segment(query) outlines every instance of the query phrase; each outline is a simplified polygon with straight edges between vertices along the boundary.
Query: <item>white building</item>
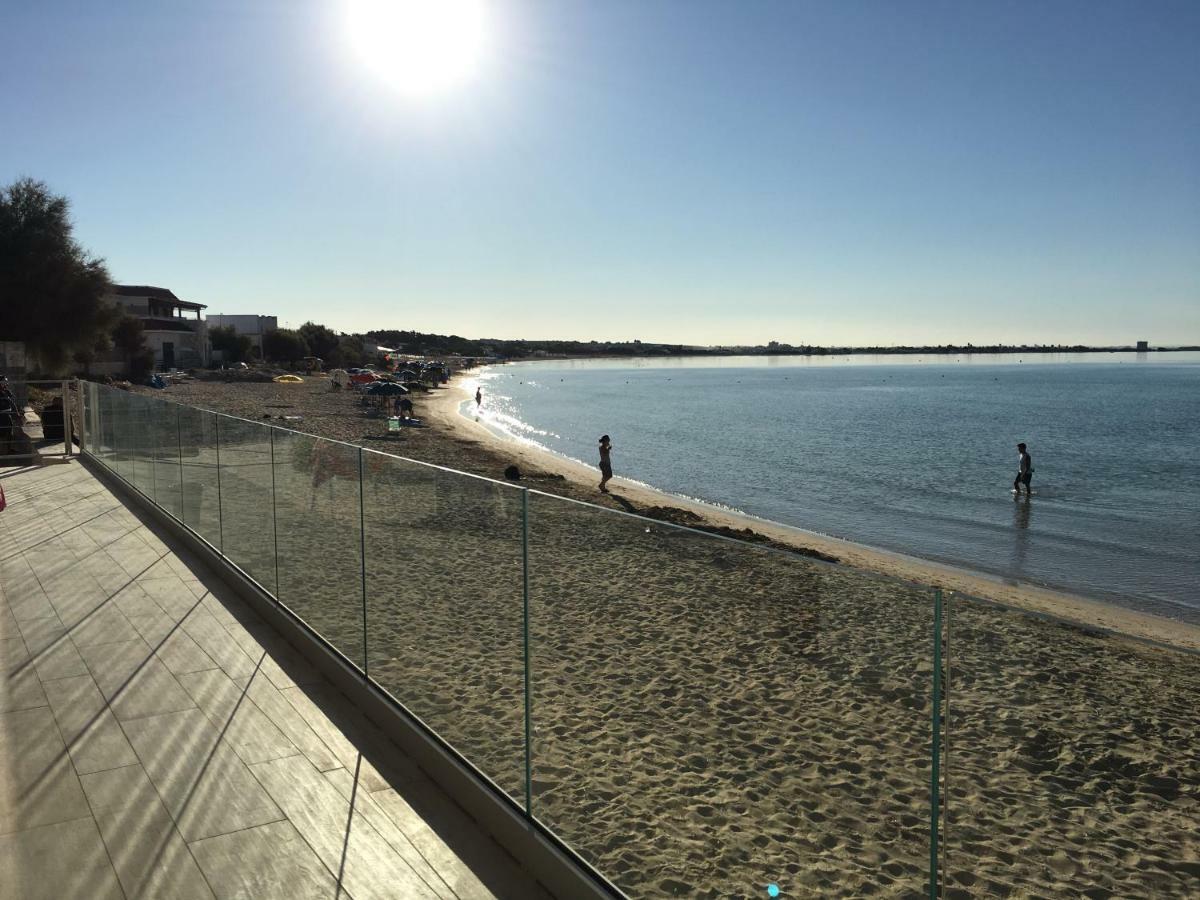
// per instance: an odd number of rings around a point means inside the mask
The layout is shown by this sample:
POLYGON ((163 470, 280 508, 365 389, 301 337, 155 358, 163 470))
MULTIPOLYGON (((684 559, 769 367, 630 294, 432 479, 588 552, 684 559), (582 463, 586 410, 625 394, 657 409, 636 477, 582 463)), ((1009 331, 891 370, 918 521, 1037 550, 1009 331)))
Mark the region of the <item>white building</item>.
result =
POLYGON ((123 308, 126 313, 142 321, 146 345, 155 352, 155 369, 190 368, 205 366, 210 362, 206 326, 200 314, 205 305, 182 300, 167 289, 153 286, 113 285, 108 300, 123 308))
POLYGON ((263 335, 267 332, 278 329, 278 321, 276 316, 267 316, 248 314, 212 314, 207 316, 206 323, 208 328, 223 327, 232 327, 236 334, 249 337, 252 344, 257 350, 261 358, 263 347, 263 335))

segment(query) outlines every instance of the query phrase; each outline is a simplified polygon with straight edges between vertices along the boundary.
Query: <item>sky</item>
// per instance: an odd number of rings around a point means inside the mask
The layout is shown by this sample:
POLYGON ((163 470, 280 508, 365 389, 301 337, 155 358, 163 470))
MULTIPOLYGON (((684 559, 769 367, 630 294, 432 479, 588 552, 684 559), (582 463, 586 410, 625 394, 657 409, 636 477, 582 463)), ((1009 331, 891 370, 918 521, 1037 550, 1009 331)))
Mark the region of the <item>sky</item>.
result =
POLYGON ((67 2, 0 0, 0 184, 31 175, 70 198, 79 242, 106 260, 117 282, 161 285, 213 312, 275 315, 288 326, 314 320, 346 332, 391 328, 502 338, 658 341, 691 344, 1133 343, 1200 342, 1200 2, 806 2, 802 0, 485 0, 485 45, 471 74, 440 93, 423 93, 385 77, 347 33, 350 0, 224 0, 67 2))

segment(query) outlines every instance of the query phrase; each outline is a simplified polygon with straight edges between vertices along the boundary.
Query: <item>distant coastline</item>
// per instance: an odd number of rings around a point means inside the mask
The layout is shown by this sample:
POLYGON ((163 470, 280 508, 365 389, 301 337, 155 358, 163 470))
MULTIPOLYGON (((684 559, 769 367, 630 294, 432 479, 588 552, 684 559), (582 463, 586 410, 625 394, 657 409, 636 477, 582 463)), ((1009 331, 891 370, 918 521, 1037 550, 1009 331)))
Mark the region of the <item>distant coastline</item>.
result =
POLYGON ((543 358, 788 356, 895 355, 1058 354, 1164 352, 1199 351, 1200 345, 1158 346, 1119 345, 1100 346, 1052 344, 988 345, 962 344, 907 346, 822 346, 803 344, 796 345, 775 341, 758 345, 726 345, 706 346, 675 343, 655 343, 639 341, 513 340, 490 338, 469 339, 460 336, 393 330, 368 331, 365 337, 377 341, 380 347, 407 354, 434 356, 456 356, 496 361, 543 358))

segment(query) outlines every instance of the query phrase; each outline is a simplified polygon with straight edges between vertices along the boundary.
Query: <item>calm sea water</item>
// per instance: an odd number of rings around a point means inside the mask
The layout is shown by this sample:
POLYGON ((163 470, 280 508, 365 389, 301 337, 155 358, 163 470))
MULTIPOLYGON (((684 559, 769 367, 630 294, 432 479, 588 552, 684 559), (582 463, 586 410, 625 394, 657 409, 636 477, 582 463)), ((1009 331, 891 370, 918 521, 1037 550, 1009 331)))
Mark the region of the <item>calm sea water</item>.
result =
POLYGON ((594 464, 599 434, 612 435, 615 474, 778 522, 1007 578, 1055 587, 1200 622, 1200 353, 1047 356, 871 357, 678 359, 657 361, 547 361, 490 367, 481 374, 487 422, 566 456, 594 464), (1010 492, 1017 465, 1016 442, 1026 441, 1034 461, 1033 498, 1015 500, 1010 492))

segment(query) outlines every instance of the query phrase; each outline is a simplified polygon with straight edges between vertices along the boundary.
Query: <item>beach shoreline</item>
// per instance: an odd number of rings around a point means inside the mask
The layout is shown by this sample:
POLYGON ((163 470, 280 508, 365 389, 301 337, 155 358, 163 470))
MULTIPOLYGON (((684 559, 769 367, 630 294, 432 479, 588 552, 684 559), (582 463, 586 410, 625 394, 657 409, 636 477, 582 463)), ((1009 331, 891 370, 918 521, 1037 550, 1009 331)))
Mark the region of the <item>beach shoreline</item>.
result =
MULTIPOLYGON (((608 485, 619 510, 623 498, 632 508, 623 511, 643 513, 687 527, 716 531, 726 536, 762 541, 878 575, 959 594, 983 601, 1105 632, 1200 653, 1200 626, 1025 582, 1021 582, 813 532, 673 494, 618 475, 608 485)), ((502 433, 459 411, 474 395, 476 369, 454 375, 445 389, 432 392, 422 404, 422 413, 429 422, 455 439, 475 442, 527 472, 540 470, 596 495, 593 501, 602 506, 607 498, 598 491, 598 470, 522 439, 502 433)))

